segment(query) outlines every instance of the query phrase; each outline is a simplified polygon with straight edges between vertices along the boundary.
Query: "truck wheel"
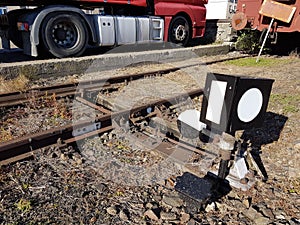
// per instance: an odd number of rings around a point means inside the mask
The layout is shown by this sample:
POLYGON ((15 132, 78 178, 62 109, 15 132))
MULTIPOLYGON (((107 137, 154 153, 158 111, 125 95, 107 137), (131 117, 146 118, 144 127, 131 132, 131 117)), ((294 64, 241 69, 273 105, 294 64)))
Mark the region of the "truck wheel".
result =
POLYGON ((175 16, 177 17, 173 18, 170 24, 168 36, 168 40, 173 43, 178 44, 185 46, 187 46, 191 38, 191 32, 190 25, 186 18, 182 16, 175 16))
POLYGON ((48 14, 42 24, 41 32, 42 42, 42 51, 44 50, 51 53, 53 55, 60 58, 74 56, 78 56, 82 54, 85 50, 87 46, 88 42, 88 33, 87 29, 83 20, 79 15, 71 13, 67 13, 61 14, 56 13, 52 14, 48 14))

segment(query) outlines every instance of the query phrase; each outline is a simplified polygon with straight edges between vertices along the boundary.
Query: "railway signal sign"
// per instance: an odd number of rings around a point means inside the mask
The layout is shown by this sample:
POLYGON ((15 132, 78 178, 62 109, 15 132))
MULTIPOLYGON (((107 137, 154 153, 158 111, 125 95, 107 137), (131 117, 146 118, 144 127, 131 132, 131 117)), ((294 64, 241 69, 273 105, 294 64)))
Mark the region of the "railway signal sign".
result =
POLYGON ((278 20, 282 21, 289 24, 296 10, 296 7, 281 3, 274 1, 269 0, 265 0, 261 6, 259 13, 260 14, 269 17, 274 18, 278 20))
POLYGON ((234 134, 235 131, 254 127, 258 127, 262 124, 264 115, 266 111, 272 86, 274 80, 270 79, 264 79, 247 77, 223 75, 224 74, 208 74, 206 80, 204 95, 200 117, 200 121, 204 123, 212 130, 216 132, 224 132, 234 134))

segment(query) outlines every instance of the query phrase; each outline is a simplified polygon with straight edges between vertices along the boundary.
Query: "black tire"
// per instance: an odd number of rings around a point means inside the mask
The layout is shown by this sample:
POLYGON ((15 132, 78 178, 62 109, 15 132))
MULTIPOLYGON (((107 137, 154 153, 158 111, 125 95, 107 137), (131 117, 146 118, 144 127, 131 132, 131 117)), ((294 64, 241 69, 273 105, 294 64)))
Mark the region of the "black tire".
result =
POLYGON ((87 46, 88 42, 88 32, 86 27, 85 22, 79 15, 71 13, 53 13, 48 15, 47 15, 42 24, 41 31, 41 47, 40 52, 46 51, 59 58, 69 57, 74 56, 80 56, 85 50, 87 46))
POLYGON ((170 42, 184 46, 187 46, 189 43, 191 39, 191 28, 190 24, 185 17, 181 16, 175 16, 177 17, 173 18, 170 24, 169 28, 168 37, 168 41, 170 41, 170 42))

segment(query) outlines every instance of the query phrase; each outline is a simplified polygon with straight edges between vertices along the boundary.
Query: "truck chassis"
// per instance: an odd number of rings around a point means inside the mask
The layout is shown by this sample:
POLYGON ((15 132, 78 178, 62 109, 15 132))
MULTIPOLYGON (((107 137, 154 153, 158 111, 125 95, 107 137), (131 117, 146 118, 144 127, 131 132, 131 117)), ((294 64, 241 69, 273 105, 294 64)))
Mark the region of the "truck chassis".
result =
POLYGON ((95 0, 88 1, 63 1, 63 4, 52 4, 48 1, 20 1, 14 2, 0 1, 0 5, 20 5, 22 8, 9 11, 5 14, 0 16, 0 34, 2 38, 12 41, 15 45, 23 49, 24 53, 32 56, 45 55, 52 55, 59 58, 82 55, 88 46, 114 46, 139 42, 158 41, 168 41, 185 46, 188 45, 192 38, 200 37, 204 35, 206 9, 202 0, 186 0, 167 2, 169 1, 133 0, 129 1, 119 0, 105 0, 102 2, 95 0))

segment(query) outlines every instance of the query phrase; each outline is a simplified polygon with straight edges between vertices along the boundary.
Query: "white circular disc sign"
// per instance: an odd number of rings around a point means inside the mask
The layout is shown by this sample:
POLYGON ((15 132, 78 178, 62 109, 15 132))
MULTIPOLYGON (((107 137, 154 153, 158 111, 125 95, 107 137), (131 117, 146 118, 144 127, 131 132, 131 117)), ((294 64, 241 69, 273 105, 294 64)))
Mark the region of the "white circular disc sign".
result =
POLYGON ((258 88, 251 88, 244 93, 239 101, 237 109, 237 114, 239 119, 243 122, 249 122, 256 118, 260 111, 263 103, 263 96, 261 92, 258 88))

